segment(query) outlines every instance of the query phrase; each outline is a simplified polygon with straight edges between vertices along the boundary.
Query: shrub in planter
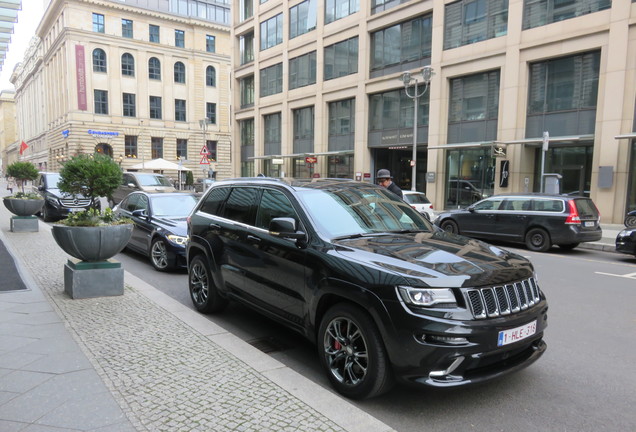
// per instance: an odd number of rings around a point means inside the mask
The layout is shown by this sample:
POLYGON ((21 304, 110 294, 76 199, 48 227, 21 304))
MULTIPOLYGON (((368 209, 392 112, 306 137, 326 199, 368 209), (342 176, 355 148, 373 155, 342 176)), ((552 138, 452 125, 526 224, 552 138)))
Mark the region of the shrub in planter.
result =
POLYGON ((25 194, 24 188, 24 184, 28 181, 32 181, 38 178, 38 171, 32 163, 28 162, 14 162, 7 167, 7 175, 14 178, 20 183, 21 189, 22 194, 25 194))
POLYGON ((28 162, 14 162, 7 167, 7 175, 16 179, 19 183, 21 190, 3 198, 3 202, 6 208, 12 213, 17 216, 32 216, 40 211, 44 203, 44 201, 40 195, 32 192, 25 192, 24 186, 27 181, 32 181, 36 179, 38 175, 38 171, 32 163, 28 162))

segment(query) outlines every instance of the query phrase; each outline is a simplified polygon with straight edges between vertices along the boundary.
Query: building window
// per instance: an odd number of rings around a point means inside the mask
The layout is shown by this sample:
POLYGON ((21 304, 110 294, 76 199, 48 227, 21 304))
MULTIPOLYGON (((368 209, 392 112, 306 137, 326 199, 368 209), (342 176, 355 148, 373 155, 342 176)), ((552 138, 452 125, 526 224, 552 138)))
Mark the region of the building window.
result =
POLYGON ((148 67, 149 79, 161 80, 161 65, 159 59, 155 58, 156 57, 151 57, 148 62, 148 67))
MULTIPOLYGON (((402 128, 407 128, 411 135, 410 139, 412 140, 413 114, 414 104, 412 99, 408 97, 403 89, 374 94, 369 96, 369 128, 371 131, 388 130, 394 130, 402 128)), ((418 100, 418 127, 427 126, 429 113, 429 92, 427 91, 418 100)))
POLYGON ((496 140, 496 131, 498 111, 500 71, 497 70, 460 77, 450 80, 449 122, 448 131, 448 142, 453 143, 496 140))
POLYGON ((306 33, 316 28, 316 0, 306 0, 290 8, 289 15, 289 38, 291 39, 306 33))
MULTIPOLYGON (((332 137, 341 136, 351 136, 351 147, 348 149, 353 149, 353 135, 355 132, 355 99, 348 99, 329 103, 329 138, 331 143, 332 137)), ((330 144, 329 150, 338 150, 336 149, 332 149, 330 144)))
POLYGON ((109 114, 108 107, 108 92, 103 90, 94 90, 94 102, 95 114, 109 114))
POLYGON ((215 36, 211 35, 206 35, 206 51, 209 52, 214 53, 215 51, 215 36))
POLYGON ((176 156, 179 160, 179 158, 187 159, 187 146, 188 140, 186 139, 177 139, 176 142, 176 156))
POLYGON ((530 64, 529 86, 526 125, 526 137, 541 137, 543 131, 549 130, 552 136, 583 135, 595 133, 596 113, 600 64, 600 51, 594 51, 530 64))
POLYGON ((185 46, 185 34, 183 30, 175 30, 174 36, 175 38, 175 47, 184 48, 185 46))
POLYGON ((240 20, 241 22, 246 20, 252 17, 253 15, 253 0, 240 0, 239 4, 240 20))
POLYGON ((174 65, 174 82, 177 83, 185 83, 186 79, 185 66, 182 62, 176 62, 174 65))
POLYGON ((160 28, 159 26, 150 24, 149 27, 149 41, 152 42, 156 43, 160 43, 160 28))
POLYGON ((262 97, 283 92, 282 91, 282 63, 277 64, 260 70, 260 96, 262 97))
MULTIPOLYGON (((402 65, 402 67, 395 70, 396 72, 408 69, 409 63, 414 63, 412 67, 421 66, 420 60, 431 57, 432 18, 430 14, 426 16, 421 17, 389 27, 371 34, 371 70, 377 70, 402 65)), ((387 72, 393 72, 392 68, 387 72)))
POLYGON ((184 100, 179 99, 175 99, 175 121, 186 121, 186 101, 184 100))
POLYGON ((328 80, 352 74, 357 73, 358 69, 358 37, 356 37, 328 46, 324 47, 324 80, 328 80))
POLYGON ((93 72, 107 72, 107 68, 106 55, 105 51, 99 48, 98 48, 93 51, 93 72))
POLYGON ((150 96, 149 99, 149 104, 150 118, 153 119, 161 119, 162 117, 162 97, 150 96))
POLYGON ((125 53, 122 55, 121 62, 121 67, 122 75, 127 76, 134 76, 135 74, 135 64, 134 57, 129 53, 125 53))
POLYGON ((293 110, 293 153, 304 153, 313 151, 314 135, 314 106, 302 108, 293 110))
POLYGON ((240 57, 241 65, 249 63, 254 61, 254 34, 255 33, 251 32, 239 37, 239 41, 240 57))
POLYGON ((254 174, 254 163, 247 158, 254 156, 254 118, 239 121, 240 140, 241 152, 241 176, 252 177, 254 174))
POLYGON ((444 25, 444 49, 449 49, 505 35, 507 34, 508 0, 493 2, 485 0, 461 0, 445 6, 444 25))
POLYGON ((138 137, 136 136, 129 135, 125 135, 125 153, 127 158, 136 158, 138 155, 138 144, 137 146, 138 137))
POLYGON ((611 8, 611 0, 587 0, 583 1, 565 0, 524 0, 523 13, 523 22, 522 26, 523 30, 537 27, 560 21, 585 15, 607 9, 611 8))
POLYGON ((376 14, 384 11, 399 5, 410 0, 371 0, 371 14, 376 14))
POLYGON ((93 28, 93 32, 105 33, 104 15, 100 14, 94 13, 92 15, 93 28))
POLYGON ((317 83, 316 82, 316 51, 313 51, 304 55, 290 59, 289 62, 289 90, 293 89, 317 83))
POLYGON ((128 93, 123 93, 123 117, 136 117, 136 95, 128 93))
POLYGON ((260 24, 260 49, 265 50, 282 43, 283 39, 283 15, 281 13, 261 23, 260 24))
POLYGON ((216 124, 216 103, 206 103, 206 117, 210 122, 212 124, 216 124))
POLYGON ((325 23, 327 24, 350 15, 359 11, 359 0, 326 0, 325 5, 325 23))
POLYGON ((264 155, 277 155, 281 153, 281 112, 263 116, 264 130, 264 155))
POLYGON ((151 157, 152 159, 163 158, 163 138, 157 137, 151 137, 151 157))
POLYGON ((217 154, 218 142, 215 140, 206 140, 206 146, 208 150, 208 153, 207 157, 210 162, 216 162, 217 160, 217 154))
POLYGON ((129 38, 133 38, 133 21, 128 19, 122 19, 122 37, 129 38))
POLYGON ((209 65, 206 69, 206 86, 216 87, 216 71, 214 67, 209 65))
POLYGON ((254 104, 254 76, 250 74, 250 76, 240 79, 239 83, 240 87, 240 104, 241 108, 251 106, 254 104))

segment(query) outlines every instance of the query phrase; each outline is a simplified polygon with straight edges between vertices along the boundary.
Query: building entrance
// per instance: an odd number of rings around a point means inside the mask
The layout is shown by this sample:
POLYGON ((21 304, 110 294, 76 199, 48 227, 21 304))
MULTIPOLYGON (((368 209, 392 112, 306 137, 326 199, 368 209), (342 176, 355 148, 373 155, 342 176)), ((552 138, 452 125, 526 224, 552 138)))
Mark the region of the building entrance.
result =
MULTIPOLYGON (((412 153, 412 149, 408 147, 402 147, 398 149, 392 148, 384 148, 374 149, 373 154, 374 168, 372 174, 374 181, 377 170, 385 168, 390 170, 393 177, 393 181, 403 190, 411 190, 411 184, 412 169, 411 165, 412 153)), ((416 189, 417 191, 426 193, 426 179, 425 179, 427 164, 427 146, 419 146, 418 150, 416 180, 416 189)))

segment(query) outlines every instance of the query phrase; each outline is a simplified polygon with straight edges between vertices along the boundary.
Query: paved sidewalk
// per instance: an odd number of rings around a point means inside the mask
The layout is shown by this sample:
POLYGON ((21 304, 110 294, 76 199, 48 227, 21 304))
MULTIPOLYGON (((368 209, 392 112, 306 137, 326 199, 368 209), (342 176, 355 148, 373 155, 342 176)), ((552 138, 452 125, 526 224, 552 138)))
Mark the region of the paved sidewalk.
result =
MULTIPOLYGON (((0 292, 0 431, 43 432, 97 431, 102 432, 157 431, 354 431, 384 432, 392 429, 330 391, 314 383, 216 325, 203 316, 170 298, 131 274, 125 272, 125 295, 116 297, 72 300, 64 293, 63 267, 68 257, 55 243, 48 225, 40 221, 38 233, 12 233, 9 227, 10 213, 0 205, 0 240, 14 258, 27 290, 0 292)), ((4 267, 0 276, 0 284, 4 283, 4 267)))

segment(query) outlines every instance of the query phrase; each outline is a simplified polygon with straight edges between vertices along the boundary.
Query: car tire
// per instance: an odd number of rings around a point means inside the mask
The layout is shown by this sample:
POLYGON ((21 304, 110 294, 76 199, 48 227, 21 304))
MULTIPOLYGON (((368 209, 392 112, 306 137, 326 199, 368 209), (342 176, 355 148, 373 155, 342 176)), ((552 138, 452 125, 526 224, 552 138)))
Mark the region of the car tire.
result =
POLYGON ((207 314, 222 311, 227 305, 227 300, 220 296, 213 280, 209 265, 203 255, 198 255, 189 262, 188 273, 188 282, 191 299, 195 308, 200 312, 207 314))
POLYGON ((550 235, 542 228, 531 228, 527 233, 525 237, 525 243, 527 248, 532 251, 544 252, 550 249, 551 245, 550 235))
POLYGON ((459 229, 458 224, 453 220, 449 219, 442 222, 441 222, 440 226, 444 231, 455 234, 459 234, 459 229))
POLYGON ((387 354, 379 332, 371 317, 363 310, 356 306, 345 303, 340 303, 328 310, 322 319, 319 330, 317 343, 320 360, 333 387, 341 394, 352 399, 363 399, 377 396, 389 390, 393 384, 393 377, 387 354))
POLYGON ((49 222, 54 221, 54 218, 52 217, 50 209, 49 209, 47 204, 45 203, 42 208, 41 213, 42 218, 44 222, 49 222))
POLYGON ((626 227, 636 227, 636 215, 630 215, 626 217, 624 223, 626 227))
POLYGON ((149 255, 150 260, 154 268, 158 271, 166 271, 172 269, 174 266, 174 258, 168 249, 164 241, 159 238, 155 238, 152 242, 150 250, 149 255))
POLYGON ((564 250, 572 250, 577 247, 578 247, 580 243, 572 243, 568 244, 559 244, 558 247, 564 250))

